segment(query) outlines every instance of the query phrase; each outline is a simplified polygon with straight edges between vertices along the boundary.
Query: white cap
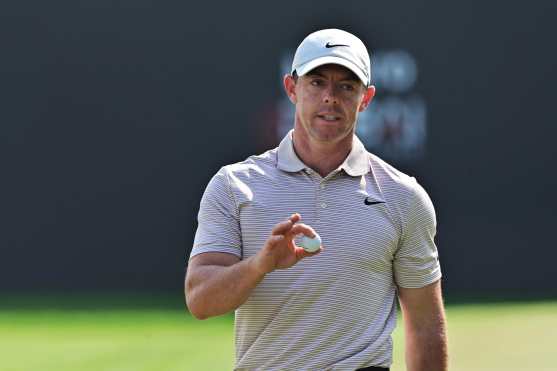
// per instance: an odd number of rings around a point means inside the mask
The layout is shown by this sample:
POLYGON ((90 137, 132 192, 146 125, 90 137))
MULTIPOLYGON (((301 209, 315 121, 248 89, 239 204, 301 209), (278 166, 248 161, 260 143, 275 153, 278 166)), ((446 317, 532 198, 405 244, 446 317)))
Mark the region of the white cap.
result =
POLYGON ((371 80, 370 59, 367 49, 361 40, 355 36, 345 31, 337 29, 324 29, 312 33, 305 38, 298 47, 294 56, 291 73, 296 72, 297 76, 302 76, 317 67, 327 64, 337 64, 345 67, 349 69, 359 77, 366 87, 370 85, 371 80))

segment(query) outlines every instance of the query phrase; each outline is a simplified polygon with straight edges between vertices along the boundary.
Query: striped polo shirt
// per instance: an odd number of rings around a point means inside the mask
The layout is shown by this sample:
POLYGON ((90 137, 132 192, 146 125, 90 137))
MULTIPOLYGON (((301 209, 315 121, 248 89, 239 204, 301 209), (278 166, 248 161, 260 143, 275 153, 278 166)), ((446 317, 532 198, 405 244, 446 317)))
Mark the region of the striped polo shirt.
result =
POLYGON ((369 366, 389 367, 392 362, 392 332, 396 323, 396 287, 418 288, 437 281, 441 276, 437 250, 434 240, 436 225, 434 208, 427 194, 414 178, 402 173, 367 151, 359 139, 354 135, 353 148, 343 163, 324 178, 299 160, 294 150, 291 131, 276 148, 241 162, 222 167, 210 181, 201 200, 196 235, 190 257, 207 252, 229 253, 243 259, 253 256, 263 247, 274 225, 285 220, 296 211, 301 214, 302 222, 311 226, 321 235, 324 250, 320 254, 302 260, 291 268, 271 272, 257 285, 246 302, 235 311, 236 370, 353 370, 369 366))

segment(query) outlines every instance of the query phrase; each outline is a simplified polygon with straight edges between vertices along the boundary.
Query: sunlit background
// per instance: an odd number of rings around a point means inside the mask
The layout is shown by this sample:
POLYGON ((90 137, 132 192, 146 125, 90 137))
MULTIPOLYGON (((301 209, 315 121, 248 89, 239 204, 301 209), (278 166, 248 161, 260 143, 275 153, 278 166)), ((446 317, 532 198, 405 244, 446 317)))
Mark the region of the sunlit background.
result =
MULTIPOLYGON (((451 370, 556 370, 554 349, 557 339, 556 221, 557 155, 555 113, 557 6, 549 1, 448 2, 444 1, 337 2, 212 2, 88 1, 65 2, 31 1, 0 5, 0 99, 0 200, 0 370, 224 370, 234 368, 233 313, 205 321, 194 320, 185 309, 182 284, 195 230, 200 198, 207 182, 220 167, 274 147, 292 126, 293 107, 282 92, 281 77, 288 72, 295 48, 308 33, 323 28, 341 28, 359 35, 372 55, 372 79, 378 90, 376 98, 360 119, 356 132, 368 149, 415 178, 428 190, 437 211, 439 248, 449 323, 451 370)), ((395 331, 395 371, 404 370, 402 326, 395 331)))

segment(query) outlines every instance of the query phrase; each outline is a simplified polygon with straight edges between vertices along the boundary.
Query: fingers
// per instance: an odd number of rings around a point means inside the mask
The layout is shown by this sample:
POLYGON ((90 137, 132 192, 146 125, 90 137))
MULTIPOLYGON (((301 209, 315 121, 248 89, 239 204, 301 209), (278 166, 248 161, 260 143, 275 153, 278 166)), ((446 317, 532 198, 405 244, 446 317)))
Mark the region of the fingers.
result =
POLYGON ((293 224, 290 220, 286 220, 276 225, 275 226, 272 230, 271 234, 274 235, 283 235, 289 231, 292 228, 293 224))
POLYGON ((302 234, 308 237, 312 238, 316 236, 316 232, 315 231, 312 227, 302 223, 298 223, 293 226, 289 232, 294 236, 299 235, 297 234, 302 234))
MULTIPOLYGON (((313 239, 317 234, 314 229, 310 226, 302 223, 297 223, 299 224, 294 225, 288 234, 288 237, 294 238, 292 237, 299 235, 304 235, 313 239)), ((303 247, 295 246, 296 251, 295 252, 298 260, 308 257, 313 256, 319 253, 325 249, 321 246, 317 251, 313 252, 307 252, 303 247)))
MULTIPOLYGON (((298 223, 301 219, 301 215, 297 213, 294 213, 286 220, 275 225, 271 232, 271 236, 268 241, 270 246, 276 246, 285 240, 290 244, 292 244, 294 238, 298 235, 304 235, 313 239, 317 234, 312 227, 303 223, 298 223)), ((315 255, 324 250, 324 249, 321 245, 320 249, 314 252, 308 252, 301 247, 294 245, 294 252, 298 260, 315 255)))
POLYGON ((287 220, 277 224, 272 230, 271 234, 274 235, 282 235, 290 231, 295 223, 302 219, 301 218, 300 214, 296 213, 290 216, 287 220))
POLYGON ((302 248, 300 247, 296 247, 296 251, 295 251, 297 259, 300 260, 304 258, 313 256, 318 254, 324 250, 324 249, 321 245, 320 249, 314 252, 310 252, 312 253, 306 251, 302 248))
POLYGON ((284 240, 284 235, 272 235, 268 240, 268 244, 272 246, 278 245, 280 242, 284 240))

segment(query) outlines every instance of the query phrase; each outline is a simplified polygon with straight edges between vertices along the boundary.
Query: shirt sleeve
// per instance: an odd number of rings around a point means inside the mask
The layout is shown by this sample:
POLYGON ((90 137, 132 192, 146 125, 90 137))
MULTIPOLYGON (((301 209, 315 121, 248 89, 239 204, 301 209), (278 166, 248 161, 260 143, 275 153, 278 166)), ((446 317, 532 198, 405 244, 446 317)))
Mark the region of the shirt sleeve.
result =
POLYGON ((213 177, 208 184, 201 199, 198 217, 198 226, 195 235, 193 247, 190 255, 190 259, 197 254, 208 252, 220 252, 233 254, 241 258, 241 233, 239 219, 239 211, 230 188, 229 178, 227 174, 226 167, 222 167, 213 177))
POLYGON ((436 217, 433 205, 425 190, 413 179, 414 183, 414 188, 408 208, 407 214, 401 216, 404 221, 401 239, 395 255, 393 264, 395 280, 400 287, 409 288, 418 288, 423 287, 436 281, 441 278, 441 271, 438 256, 438 252, 434 240, 436 232, 436 217))

